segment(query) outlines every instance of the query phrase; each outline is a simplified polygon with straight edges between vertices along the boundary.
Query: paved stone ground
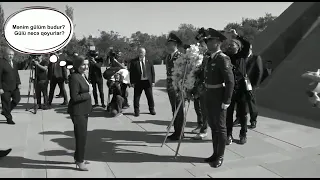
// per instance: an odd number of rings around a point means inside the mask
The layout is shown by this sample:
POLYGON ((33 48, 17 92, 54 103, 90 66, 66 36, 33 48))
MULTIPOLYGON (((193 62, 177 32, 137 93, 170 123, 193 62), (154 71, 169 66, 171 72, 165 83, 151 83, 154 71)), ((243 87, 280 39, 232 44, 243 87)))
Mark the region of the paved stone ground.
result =
MULTIPOLYGON (((59 107, 46 111, 41 110, 36 114, 25 111, 27 99, 29 71, 20 71, 23 87, 21 104, 12 112, 16 125, 6 125, 4 117, 0 117, 0 134, 1 149, 13 148, 12 154, 0 160, 0 178, 19 178, 66 178, 89 177, 101 178, 150 177, 157 178, 161 177, 190 178, 245 177, 272 177, 276 178, 285 177, 320 177, 320 142, 318 138, 320 134, 320 122, 314 122, 273 112, 269 110, 260 109, 264 117, 259 117, 256 130, 248 130, 248 143, 244 145, 233 144, 227 147, 224 164, 221 168, 215 169, 202 162, 203 158, 211 155, 213 149, 209 139, 201 141, 193 141, 189 138, 194 135, 186 134, 187 138, 183 142, 180 149, 178 159, 173 159, 177 145, 177 143, 168 142, 165 147, 160 147, 165 135, 166 127, 170 121, 171 115, 169 101, 163 87, 155 87, 154 92, 157 116, 149 116, 146 98, 142 95, 141 104, 141 115, 138 119, 132 115, 133 109, 127 109, 122 117, 108 118, 106 113, 97 107, 91 115, 88 128, 88 136, 86 158, 92 163, 87 167, 91 170, 87 172, 76 171, 73 162, 73 151, 74 147, 73 126, 65 107, 59 107)), ((187 121, 186 132, 190 132, 196 125, 196 116, 191 103, 187 121)), ((158 86, 162 86, 162 80, 165 76, 163 66, 156 66, 158 86)), ((234 137, 238 138, 239 128, 234 128, 234 137)), ((130 101, 132 105, 133 89, 130 89, 130 101)), ((55 104, 62 103, 62 99, 54 99, 55 104)))

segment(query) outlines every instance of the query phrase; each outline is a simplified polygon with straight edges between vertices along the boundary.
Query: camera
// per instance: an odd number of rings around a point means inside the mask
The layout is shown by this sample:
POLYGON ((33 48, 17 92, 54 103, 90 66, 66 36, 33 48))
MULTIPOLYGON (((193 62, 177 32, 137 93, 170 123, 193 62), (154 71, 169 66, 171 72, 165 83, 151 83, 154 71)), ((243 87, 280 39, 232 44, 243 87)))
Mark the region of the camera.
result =
POLYGON ((31 65, 34 66, 35 64, 35 62, 39 62, 40 60, 39 59, 40 55, 30 55, 29 58, 31 65))
POLYGON ((205 39, 206 35, 206 31, 203 26, 202 29, 201 27, 198 31, 198 35, 194 38, 198 41, 202 40, 200 39, 205 39))
POLYGON ((92 58, 96 58, 98 56, 98 52, 94 50, 90 50, 89 49, 88 56, 92 58))

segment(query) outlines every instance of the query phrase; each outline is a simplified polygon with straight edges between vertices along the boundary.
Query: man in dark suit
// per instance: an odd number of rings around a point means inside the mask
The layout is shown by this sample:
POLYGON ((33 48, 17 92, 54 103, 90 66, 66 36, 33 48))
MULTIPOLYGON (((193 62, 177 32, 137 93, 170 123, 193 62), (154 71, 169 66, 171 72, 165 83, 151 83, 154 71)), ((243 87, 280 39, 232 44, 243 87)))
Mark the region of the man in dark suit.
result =
POLYGON ((268 60, 265 65, 265 67, 263 73, 262 79, 261 82, 263 82, 267 77, 271 75, 273 71, 272 66, 272 61, 270 60, 268 60))
MULTIPOLYGON (((174 65, 174 61, 180 57, 182 53, 178 51, 178 46, 182 46, 182 42, 175 34, 171 33, 170 33, 168 37, 167 44, 168 54, 165 60, 166 68, 167 82, 166 80, 167 86, 167 91, 171 106, 173 115, 175 113, 176 109, 180 103, 181 99, 181 97, 179 97, 177 92, 174 88, 172 82, 173 82, 172 77, 172 72, 174 65)), ((181 135, 184 117, 184 113, 183 111, 184 107, 184 103, 183 102, 179 109, 176 117, 174 121, 174 133, 167 137, 171 140, 175 141, 179 140, 181 135)))
POLYGON ((14 51, 13 50, 8 48, 6 52, 6 57, 0 61, 0 90, 2 106, 2 110, 1 114, 5 116, 8 124, 15 124, 12 117, 11 112, 17 105, 20 101, 21 100, 20 93, 21 83, 18 71, 16 65, 17 64, 13 62, 14 55, 14 51))
POLYGON ((144 91, 148 101, 148 103, 150 114, 155 115, 156 113, 154 107, 153 91, 152 87, 154 86, 155 80, 155 73, 153 63, 145 58, 146 52, 145 48, 140 48, 138 49, 139 57, 131 61, 130 71, 130 81, 134 88, 134 112, 136 117, 140 116, 139 103, 142 92, 143 91, 144 91))
POLYGON ((93 94, 95 103, 94 107, 100 106, 98 105, 98 101, 97 86, 99 91, 101 103, 101 107, 106 108, 104 101, 103 82, 102 74, 101 69, 103 62, 103 58, 101 57, 96 58, 92 57, 89 58, 91 58, 90 62, 89 71, 89 80, 91 83, 93 87, 93 94))
POLYGON ((50 62, 48 66, 48 79, 50 82, 50 87, 49 94, 48 105, 51 106, 55 90, 57 83, 59 87, 63 94, 64 102, 60 105, 66 105, 68 104, 67 95, 64 83, 67 83, 67 79, 68 79, 67 75, 67 71, 66 66, 61 67, 59 63, 60 63, 63 57, 63 54, 60 54, 57 62, 54 63, 50 62))

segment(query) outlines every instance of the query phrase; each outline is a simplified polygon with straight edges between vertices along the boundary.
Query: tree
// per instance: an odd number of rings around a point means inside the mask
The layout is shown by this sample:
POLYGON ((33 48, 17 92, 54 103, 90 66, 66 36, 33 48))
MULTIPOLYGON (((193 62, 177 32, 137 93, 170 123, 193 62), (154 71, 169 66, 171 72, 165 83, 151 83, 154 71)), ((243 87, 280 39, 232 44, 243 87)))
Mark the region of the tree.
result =
MULTIPOLYGON (((3 34, 4 26, 5 19, 4 18, 4 13, 1 3, 0 5, 0 34, 3 34)), ((5 40, 2 35, 1 37, 0 35, 0 54, 2 57, 0 58, 3 58, 4 53, 5 55, 5 50, 6 44, 5 40)))
MULTIPOLYGON (((74 10, 72 7, 71 7, 67 5, 66 4, 66 8, 65 12, 68 17, 69 17, 72 22, 73 23, 74 23, 74 12, 73 14, 74 10)), ((73 37, 71 38, 75 39, 76 37, 75 38, 75 33, 73 33, 73 37)), ((76 26, 77 25, 73 24, 74 28, 74 31, 76 26)))
MULTIPOLYGON (((74 31, 72 38, 68 44, 65 48, 66 51, 70 53, 78 53, 80 55, 85 55, 88 50, 86 42, 87 39, 85 38, 81 40, 77 40, 76 37, 75 33, 74 31)), ((72 22, 74 22, 74 9, 70 6, 66 5, 66 8, 65 12, 68 17, 69 17, 72 22)), ((73 25, 75 30, 76 25, 74 23, 73 25)))
POLYGON ((253 41, 255 36, 260 32, 264 30, 273 20, 277 18, 276 16, 272 16, 272 14, 268 13, 266 13, 264 17, 256 18, 258 19, 246 18, 242 18, 242 22, 240 23, 228 23, 224 29, 225 30, 235 29, 238 33, 239 35, 243 36, 248 40, 251 42, 253 41))

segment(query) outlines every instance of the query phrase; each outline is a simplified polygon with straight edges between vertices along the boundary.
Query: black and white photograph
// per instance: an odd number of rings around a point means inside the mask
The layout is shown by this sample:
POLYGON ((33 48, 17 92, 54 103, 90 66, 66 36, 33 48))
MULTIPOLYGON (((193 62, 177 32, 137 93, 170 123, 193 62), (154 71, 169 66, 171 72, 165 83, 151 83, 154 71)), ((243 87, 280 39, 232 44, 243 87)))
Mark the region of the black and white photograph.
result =
POLYGON ((315 178, 320 177, 320 89, 320 57, 317 50, 320 46, 320 2, 0 2, 0 112, 0 178, 315 178))

